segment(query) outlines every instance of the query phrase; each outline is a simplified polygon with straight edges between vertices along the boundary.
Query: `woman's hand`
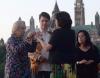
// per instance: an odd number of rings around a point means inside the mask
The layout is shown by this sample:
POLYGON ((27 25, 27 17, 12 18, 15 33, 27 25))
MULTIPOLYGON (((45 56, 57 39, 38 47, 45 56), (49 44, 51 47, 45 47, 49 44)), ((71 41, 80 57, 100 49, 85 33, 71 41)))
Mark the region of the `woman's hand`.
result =
POLYGON ((88 65, 89 64, 93 63, 95 61, 93 60, 88 60, 86 64, 88 65))
POLYGON ((97 64, 98 71, 100 71, 100 63, 97 64))
POLYGON ((93 60, 87 60, 89 61, 82 59, 84 60, 78 61, 78 64, 88 64, 86 65, 93 63, 95 61, 93 60))
POLYGON ((34 37, 36 33, 35 32, 32 32, 28 33, 28 34, 25 41, 29 44, 32 44, 34 37))
POLYGON ((86 64, 87 62, 87 60, 83 59, 83 60, 76 62, 79 64, 86 64))
POLYGON ((28 38, 24 41, 31 45, 33 40, 32 38, 28 38))

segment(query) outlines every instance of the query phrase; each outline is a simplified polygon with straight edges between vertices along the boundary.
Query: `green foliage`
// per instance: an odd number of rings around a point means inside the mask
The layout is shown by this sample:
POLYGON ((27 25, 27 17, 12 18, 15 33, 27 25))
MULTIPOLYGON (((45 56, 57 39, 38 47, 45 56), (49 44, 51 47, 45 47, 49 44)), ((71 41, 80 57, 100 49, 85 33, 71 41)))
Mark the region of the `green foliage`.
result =
POLYGON ((95 44, 99 50, 100 53, 100 42, 95 42, 95 44))
POLYGON ((4 70, 5 62, 6 50, 4 45, 0 45, 0 77, 3 78, 4 78, 4 70))

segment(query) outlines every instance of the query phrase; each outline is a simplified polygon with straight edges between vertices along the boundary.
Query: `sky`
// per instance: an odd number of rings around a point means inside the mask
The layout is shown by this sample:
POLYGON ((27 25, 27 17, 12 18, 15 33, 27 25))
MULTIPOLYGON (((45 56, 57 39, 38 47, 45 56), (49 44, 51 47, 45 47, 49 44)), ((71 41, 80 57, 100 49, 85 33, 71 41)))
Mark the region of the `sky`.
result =
MULTIPOLYGON (((51 17, 52 13, 52 12, 54 8, 55 2, 57 1, 59 8, 62 11, 68 11, 66 12, 70 13, 71 17, 73 21, 73 27, 74 25, 74 5, 76 0, 0 0, 0 38, 3 38, 5 41, 6 42, 8 38, 9 38, 11 34, 11 30, 14 22, 18 20, 19 17, 23 18, 21 19, 25 21, 27 26, 29 26, 29 21, 32 15, 35 20, 35 25, 38 25, 38 17, 40 13, 44 11, 49 13, 51 17)), ((86 25, 91 24, 91 22, 92 20, 95 25, 95 15, 97 11, 100 15, 100 0, 83 0, 85 9, 85 17, 86 25)))

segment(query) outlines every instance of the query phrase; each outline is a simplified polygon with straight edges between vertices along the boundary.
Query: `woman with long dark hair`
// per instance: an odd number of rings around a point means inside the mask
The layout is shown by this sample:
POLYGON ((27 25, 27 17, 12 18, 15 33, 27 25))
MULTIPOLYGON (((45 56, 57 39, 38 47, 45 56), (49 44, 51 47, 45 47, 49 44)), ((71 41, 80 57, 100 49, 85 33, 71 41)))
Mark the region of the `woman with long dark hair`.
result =
POLYGON ((76 61, 77 59, 76 64, 77 64, 76 67, 77 74, 77 78, 97 78, 97 64, 99 63, 100 59, 100 57, 98 49, 91 41, 90 37, 88 32, 84 30, 80 30, 77 34, 77 43, 76 48, 77 46, 77 50, 76 53, 77 51, 76 55, 77 53, 76 57, 76 61))

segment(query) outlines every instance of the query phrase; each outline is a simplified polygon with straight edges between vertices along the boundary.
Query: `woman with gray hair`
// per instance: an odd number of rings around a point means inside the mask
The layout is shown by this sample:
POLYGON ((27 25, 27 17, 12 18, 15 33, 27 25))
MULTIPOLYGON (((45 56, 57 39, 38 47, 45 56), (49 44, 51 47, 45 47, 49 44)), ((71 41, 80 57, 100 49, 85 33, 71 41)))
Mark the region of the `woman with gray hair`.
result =
POLYGON ((23 40, 24 35, 26 27, 25 22, 20 20, 18 21, 16 21, 13 26, 12 30, 12 34, 10 38, 8 40, 6 46, 7 54, 6 52, 6 57, 5 72, 5 78, 30 78, 30 70, 28 56, 28 52, 34 52, 36 45, 33 41, 33 38, 34 34, 30 33, 32 34, 28 35, 27 39, 25 39, 23 40))

